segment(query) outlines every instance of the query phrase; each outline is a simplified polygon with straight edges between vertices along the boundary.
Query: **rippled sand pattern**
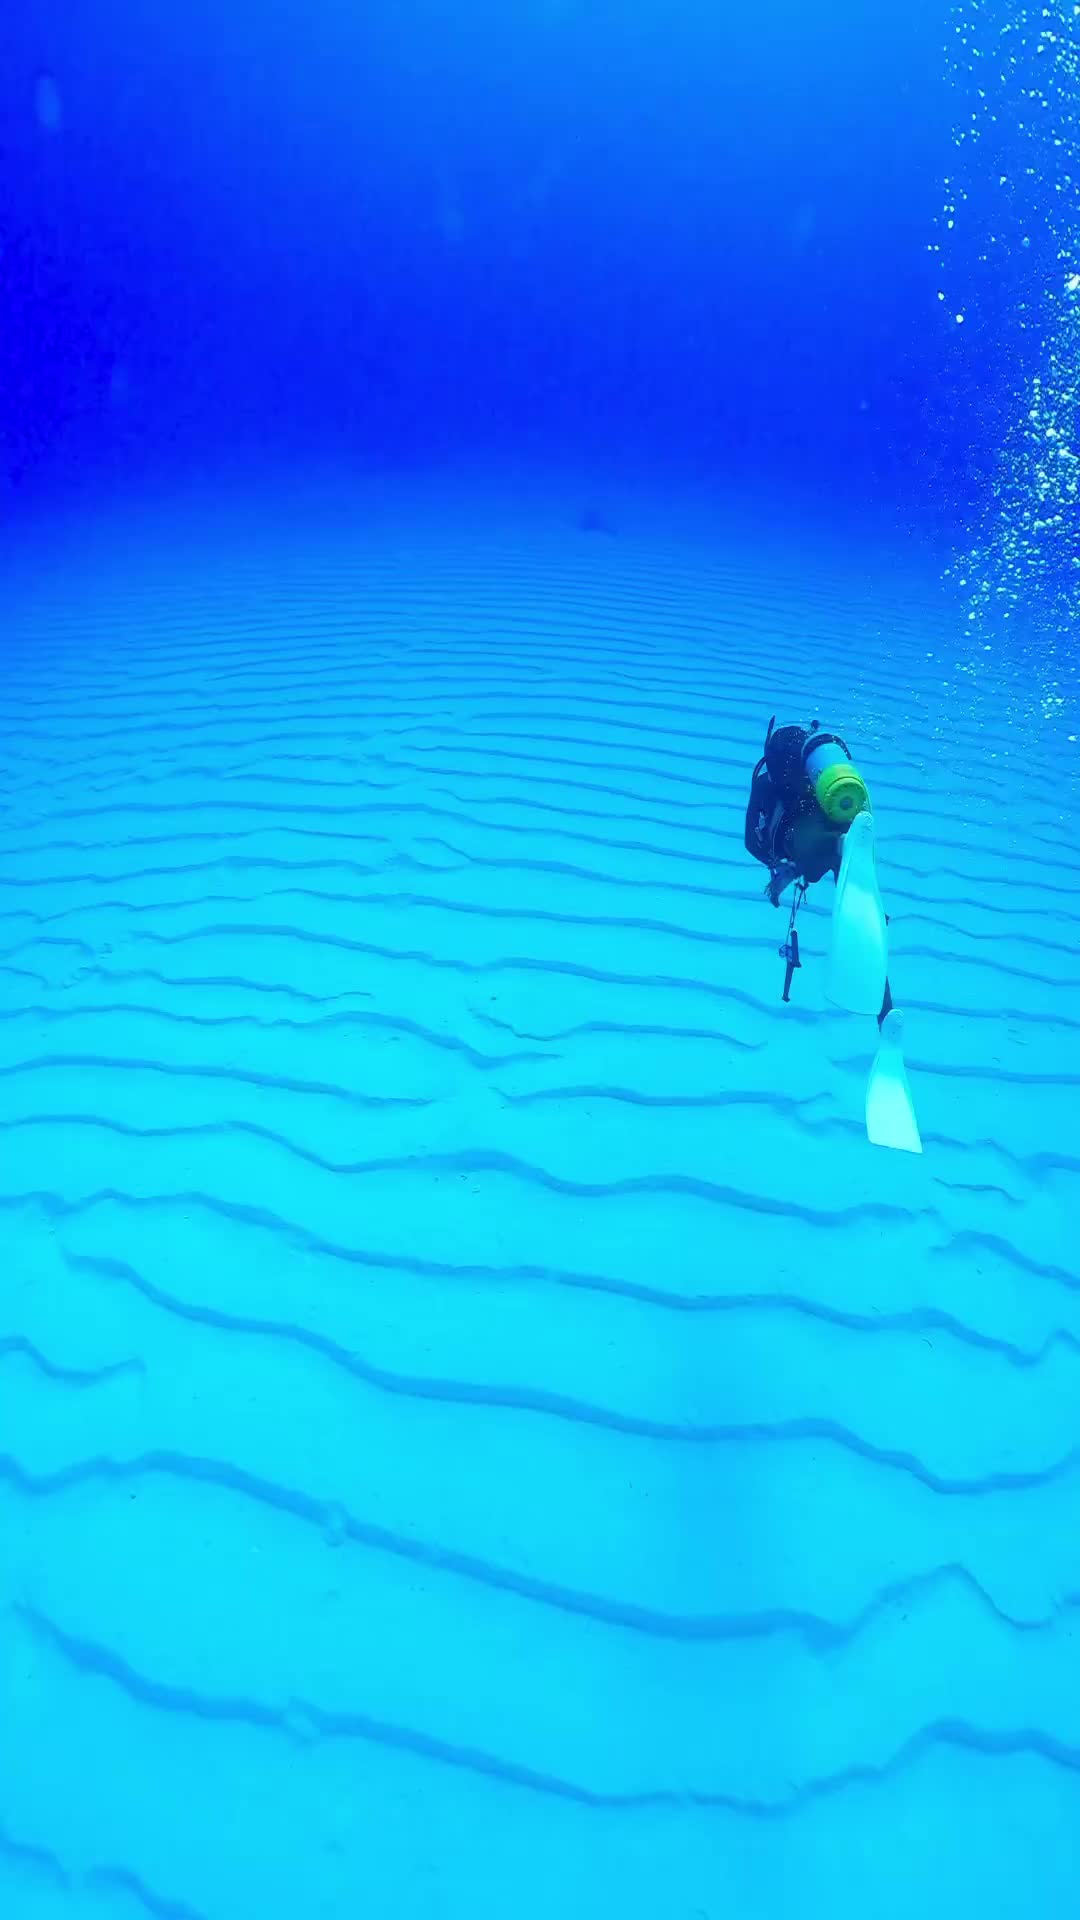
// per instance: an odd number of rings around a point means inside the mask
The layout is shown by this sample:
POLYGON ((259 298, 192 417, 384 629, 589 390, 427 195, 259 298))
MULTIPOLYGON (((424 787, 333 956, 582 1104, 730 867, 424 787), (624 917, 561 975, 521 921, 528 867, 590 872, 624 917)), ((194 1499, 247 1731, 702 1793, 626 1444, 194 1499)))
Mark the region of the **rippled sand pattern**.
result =
POLYGON ((639 1915, 644 1920, 1062 1913, 1074 1906, 1080 1787, 1080 1274, 1076 1258, 1080 867, 1051 781, 1016 810, 1003 708, 941 686, 924 620, 827 577, 781 578, 768 560, 673 557, 623 538, 300 540, 205 540, 121 566, 84 553, 14 597, 3 691, 0 977, 0 1571, 0 1908, 17 1920, 68 1913, 217 1920, 639 1915), (875 1029, 823 1004, 826 889, 804 910, 804 969, 782 1007, 781 920, 740 844, 747 779, 772 710, 846 727, 875 794, 896 988, 926 1151, 921 1161, 866 1145, 861 1096, 875 1029))

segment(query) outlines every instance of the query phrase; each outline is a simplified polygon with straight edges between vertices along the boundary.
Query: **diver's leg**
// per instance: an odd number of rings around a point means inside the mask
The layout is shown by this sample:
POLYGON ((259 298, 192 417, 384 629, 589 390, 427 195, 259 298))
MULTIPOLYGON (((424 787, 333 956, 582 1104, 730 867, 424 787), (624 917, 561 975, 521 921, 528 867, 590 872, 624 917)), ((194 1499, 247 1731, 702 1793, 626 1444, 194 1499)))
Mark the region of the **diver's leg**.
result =
MULTIPOLYGON (((883 998, 881 1008, 877 1018, 877 1023, 880 1031, 886 1018, 894 1006, 889 979, 886 975, 883 998)), ((834 870, 834 878, 838 878, 840 869, 840 853, 838 848, 834 870)), ((889 924, 890 917, 886 912, 885 917, 886 926, 889 924)))
MULTIPOLYGON (((831 1003, 847 1011, 876 1016, 881 1006, 887 972, 887 936, 884 912, 876 877, 873 817, 865 811, 855 816, 844 834, 841 867, 832 910, 825 994, 831 1003)), ((835 855, 835 845, 829 849, 829 865, 835 855)))

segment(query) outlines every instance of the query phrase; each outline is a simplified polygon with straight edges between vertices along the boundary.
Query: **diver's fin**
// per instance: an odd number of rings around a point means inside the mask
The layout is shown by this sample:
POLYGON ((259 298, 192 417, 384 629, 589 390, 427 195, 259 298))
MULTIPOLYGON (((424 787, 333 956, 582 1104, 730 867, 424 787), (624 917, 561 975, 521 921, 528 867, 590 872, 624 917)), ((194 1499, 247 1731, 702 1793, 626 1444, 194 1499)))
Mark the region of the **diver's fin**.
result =
POLYGON ((887 944, 886 919, 877 886, 873 816, 865 810, 854 818, 844 837, 841 867, 833 907, 825 994, 833 1004, 852 1012, 878 1015, 883 1002, 887 970, 887 944))
POLYGON ((922 1143, 913 1105, 902 1052, 903 1017, 898 1009, 892 1008, 882 1025, 880 1045, 871 1069, 866 1091, 866 1122, 868 1138, 872 1144, 914 1153, 922 1153, 922 1143))

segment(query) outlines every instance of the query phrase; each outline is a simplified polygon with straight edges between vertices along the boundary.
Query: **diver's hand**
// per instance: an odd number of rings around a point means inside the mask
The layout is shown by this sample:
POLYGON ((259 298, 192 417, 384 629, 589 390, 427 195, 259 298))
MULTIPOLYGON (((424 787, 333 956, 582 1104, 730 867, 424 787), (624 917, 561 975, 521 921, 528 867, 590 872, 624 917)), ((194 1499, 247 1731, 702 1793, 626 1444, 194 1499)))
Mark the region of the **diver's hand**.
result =
POLYGON ((798 869, 793 863, 786 861, 772 871, 771 877, 765 891, 767 897, 775 907, 779 907, 782 894, 798 877, 798 869))

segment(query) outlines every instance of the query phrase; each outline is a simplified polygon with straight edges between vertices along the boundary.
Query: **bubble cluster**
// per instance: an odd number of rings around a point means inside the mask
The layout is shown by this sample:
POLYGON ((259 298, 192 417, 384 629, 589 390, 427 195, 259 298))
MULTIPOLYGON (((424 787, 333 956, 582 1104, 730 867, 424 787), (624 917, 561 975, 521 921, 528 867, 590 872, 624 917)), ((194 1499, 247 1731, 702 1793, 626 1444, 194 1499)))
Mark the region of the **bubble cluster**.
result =
MULTIPOLYGON (((938 255, 939 299, 958 324, 976 303, 993 314, 977 345, 983 380, 1007 382, 996 408, 1005 425, 966 549, 950 570, 973 642, 987 643, 1007 632, 1038 636, 1067 673, 1080 620, 1080 6, 1077 0, 1022 5, 1019 0, 954 0, 945 55, 956 105, 953 162, 931 251, 938 255)), ((1046 694, 1050 705, 1065 700, 1060 690, 1046 694)))

